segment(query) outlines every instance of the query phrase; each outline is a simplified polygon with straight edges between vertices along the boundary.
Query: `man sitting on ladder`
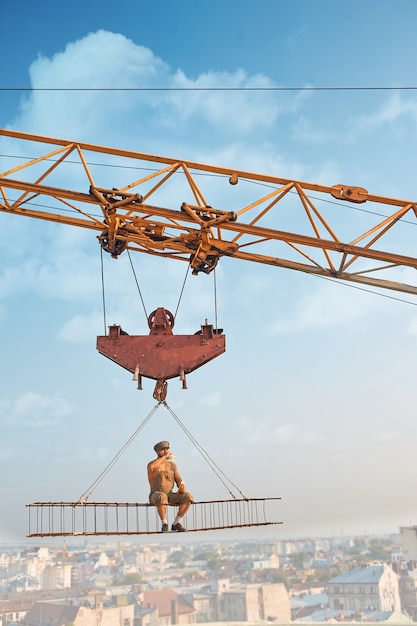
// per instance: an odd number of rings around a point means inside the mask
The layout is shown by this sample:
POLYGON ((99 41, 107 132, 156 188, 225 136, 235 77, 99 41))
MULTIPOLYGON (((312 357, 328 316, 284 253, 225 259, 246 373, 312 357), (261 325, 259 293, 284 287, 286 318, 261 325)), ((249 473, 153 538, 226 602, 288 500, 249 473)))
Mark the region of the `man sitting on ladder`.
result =
POLYGON ((181 523, 182 519, 188 510, 191 504, 194 500, 192 495, 185 490, 185 484, 174 461, 175 458, 170 451, 170 445, 168 441, 162 441, 155 444, 154 449, 157 455, 156 459, 148 463, 147 468, 149 482, 151 490, 149 496, 149 503, 157 507, 159 516, 162 523, 162 532, 168 532, 167 513, 167 505, 179 506, 178 512, 171 526, 171 530, 181 532, 186 530, 181 523), (175 494, 172 490, 176 483, 178 490, 175 494))

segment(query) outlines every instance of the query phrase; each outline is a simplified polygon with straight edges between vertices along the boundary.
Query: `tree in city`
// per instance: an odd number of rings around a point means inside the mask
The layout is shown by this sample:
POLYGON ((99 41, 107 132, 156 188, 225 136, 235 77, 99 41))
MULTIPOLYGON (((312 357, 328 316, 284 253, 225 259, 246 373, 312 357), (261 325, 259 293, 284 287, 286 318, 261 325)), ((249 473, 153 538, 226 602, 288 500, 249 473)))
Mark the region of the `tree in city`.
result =
POLYGON ((216 553, 208 551, 203 551, 205 552, 200 553, 196 556, 194 560, 199 560, 206 561, 208 570, 215 570, 220 569, 226 565, 227 561, 223 559, 216 553))
POLYGON ((290 590, 291 586, 290 582, 288 579, 282 572, 278 571, 275 571, 271 573, 270 580, 271 583, 283 583, 287 590, 288 591, 290 590))
POLYGON ((307 557, 308 557, 308 553, 303 551, 301 552, 295 553, 290 555, 290 560, 292 565, 297 569, 303 569, 304 567, 304 562, 307 557))
POLYGON ((180 550, 176 550, 170 554, 167 558, 167 561, 175 565, 175 567, 179 568, 183 568, 185 567, 185 563, 188 557, 186 552, 182 549, 180 550))
POLYGON ((142 581, 142 577, 140 573, 132 572, 122 576, 116 576, 113 580, 113 584, 116 585, 131 585, 139 583, 142 581))

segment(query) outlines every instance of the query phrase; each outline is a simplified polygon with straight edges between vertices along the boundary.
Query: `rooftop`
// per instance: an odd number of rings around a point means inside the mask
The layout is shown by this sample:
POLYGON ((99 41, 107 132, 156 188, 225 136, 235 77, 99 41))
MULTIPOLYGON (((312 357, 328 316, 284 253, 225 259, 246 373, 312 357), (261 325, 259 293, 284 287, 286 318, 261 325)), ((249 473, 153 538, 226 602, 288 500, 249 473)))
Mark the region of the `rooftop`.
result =
POLYGON ((328 581, 330 583, 375 583, 379 581, 384 571, 383 565, 364 565, 342 574, 328 581))

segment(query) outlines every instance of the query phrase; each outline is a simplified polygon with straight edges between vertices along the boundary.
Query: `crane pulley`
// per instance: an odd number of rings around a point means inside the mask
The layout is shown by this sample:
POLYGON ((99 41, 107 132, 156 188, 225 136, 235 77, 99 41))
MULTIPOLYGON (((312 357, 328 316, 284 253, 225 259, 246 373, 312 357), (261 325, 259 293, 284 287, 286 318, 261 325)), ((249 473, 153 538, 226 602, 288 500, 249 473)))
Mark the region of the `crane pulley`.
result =
POLYGON ((149 154, 1 129, 0 136, 20 162, 0 173, 0 212, 76 226, 96 231, 101 246, 115 258, 127 249, 190 263, 194 274, 211 272, 223 256, 416 295, 417 284, 405 282, 403 269, 417 268, 413 235, 407 246, 403 235, 395 237, 400 224, 416 224, 417 202, 373 195, 364 188, 340 184, 329 186, 149 154), (341 212, 342 207, 352 208, 365 203, 368 208, 364 228, 341 212), (77 166, 77 190, 68 189, 68 170, 77 166), (198 183, 197 179, 206 183, 213 198, 209 201, 198 183), (131 180, 126 177, 138 171, 141 177, 131 180), (109 171, 116 186, 108 187, 109 171), (291 229, 295 222, 299 233, 291 229))

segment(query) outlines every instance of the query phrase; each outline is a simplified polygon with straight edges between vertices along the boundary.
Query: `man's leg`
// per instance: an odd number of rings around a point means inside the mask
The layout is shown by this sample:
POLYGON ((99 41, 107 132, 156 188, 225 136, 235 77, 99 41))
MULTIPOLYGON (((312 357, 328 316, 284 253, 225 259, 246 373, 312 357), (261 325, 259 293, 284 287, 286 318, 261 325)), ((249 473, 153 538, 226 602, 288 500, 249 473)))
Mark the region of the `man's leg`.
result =
POLYGON ((166 523, 167 511, 167 506, 166 504, 162 504, 157 506, 158 513, 161 521, 166 523))
POLYGON ((149 500, 151 504, 157 507, 158 514, 162 523, 162 532, 168 532, 167 513, 167 506, 168 500, 167 495, 162 492, 153 492, 150 496, 149 500))
POLYGON ((190 507, 192 502, 191 497, 193 496, 189 496, 190 499, 188 499, 180 504, 178 510, 177 514, 173 522, 171 529, 176 531, 183 532, 186 530, 181 523, 182 519, 190 507))
POLYGON ((187 512, 190 507, 191 503, 192 502, 183 502, 179 507, 177 517, 181 519, 182 519, 187 512))

